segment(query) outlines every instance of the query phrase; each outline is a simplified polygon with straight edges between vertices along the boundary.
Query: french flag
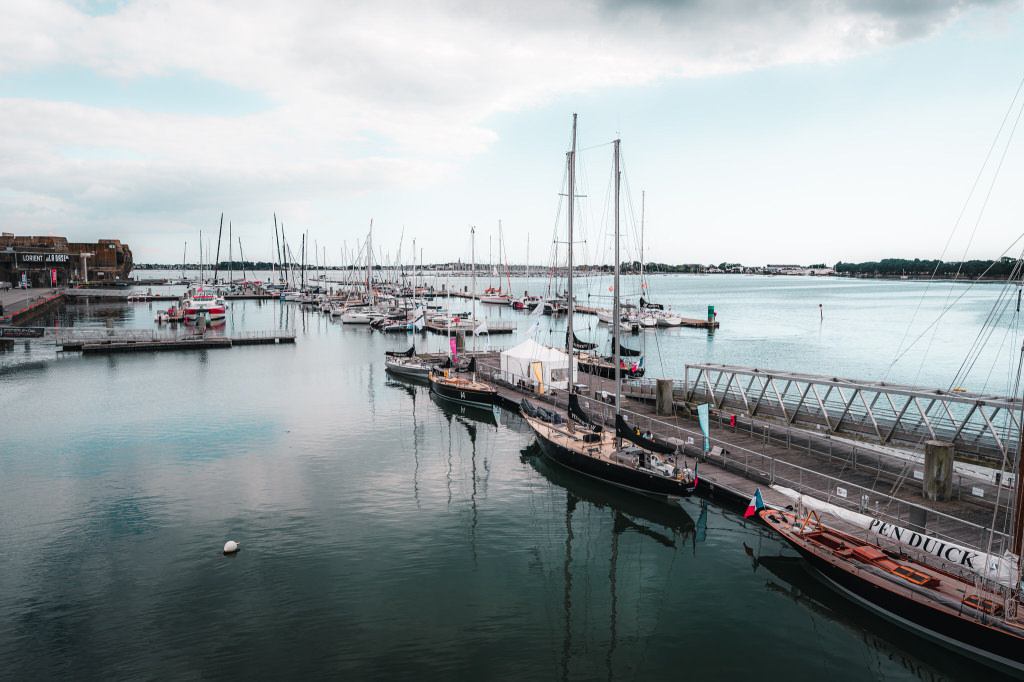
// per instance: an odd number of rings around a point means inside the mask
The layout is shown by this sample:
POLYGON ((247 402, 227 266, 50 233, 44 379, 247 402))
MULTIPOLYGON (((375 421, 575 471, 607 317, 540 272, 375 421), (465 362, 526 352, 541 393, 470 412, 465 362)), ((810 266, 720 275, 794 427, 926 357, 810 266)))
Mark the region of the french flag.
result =
POLYGON ((758 510, 765 508, 765 506, 759 488, 757 488, 754 495, 750 501, 743 518, 746 518, 756 514, 758 510))

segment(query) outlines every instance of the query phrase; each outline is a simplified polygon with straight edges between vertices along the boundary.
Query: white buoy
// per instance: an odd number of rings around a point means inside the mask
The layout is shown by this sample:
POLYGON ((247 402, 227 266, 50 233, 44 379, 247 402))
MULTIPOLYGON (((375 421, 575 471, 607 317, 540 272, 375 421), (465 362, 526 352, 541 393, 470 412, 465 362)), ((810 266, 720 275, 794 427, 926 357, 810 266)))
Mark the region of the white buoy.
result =
POLYGON ((224 545, 223 554, 232 554, 236 552, 240 549, 240 543, 233 541, 229 541, 224 545))

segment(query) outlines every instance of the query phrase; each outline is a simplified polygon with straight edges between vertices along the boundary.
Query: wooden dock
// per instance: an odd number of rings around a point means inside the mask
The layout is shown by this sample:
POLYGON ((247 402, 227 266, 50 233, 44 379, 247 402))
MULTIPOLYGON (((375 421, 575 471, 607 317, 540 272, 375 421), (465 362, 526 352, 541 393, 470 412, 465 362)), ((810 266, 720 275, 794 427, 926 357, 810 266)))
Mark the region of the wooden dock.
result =
MULTIPOLYGON (((680 326, 685 327, 695 328, 716 329, 720 327, 720 323, 716 321, 710 323, 705 319, 685 318, 679 317, 682 321, 680 326)), ((598 309, 594 307, 584 306, 575 306, 574 311, 585 314, 595 315, 598 309)), ((671 328, 666 326, 666 329, 671 328)))
MULTIPOLYGON (((439 334, 455 334, 462 333, 468 336, 472 336, 476 335, 474 330, 471 325, 467 326, 450 327, 442 325, 428 323, 423 327, 428 331, 439 334)), ((486 334, 509 334, 514 333, 516 328, 515 324, 511 323, 488 322, 486 334)))
POLYGON ((55 343, 60 352, 80 352, 84 354, 213 349, 247 345, 295 343, 295 332, 242 332, 233 337, 213 336, 194 333, 179 335, 167 335, 152 330, 98 329, 72 329, 57 336, 55 343))

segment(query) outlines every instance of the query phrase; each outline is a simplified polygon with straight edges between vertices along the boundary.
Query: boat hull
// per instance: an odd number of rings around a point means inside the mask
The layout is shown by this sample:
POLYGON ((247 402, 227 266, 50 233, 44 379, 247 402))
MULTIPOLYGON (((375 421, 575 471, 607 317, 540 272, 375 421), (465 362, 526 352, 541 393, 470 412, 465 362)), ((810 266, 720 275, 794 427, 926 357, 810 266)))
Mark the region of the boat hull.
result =
POLYGON ((674 499, 687 497, 693 494, 695 487, 692 481, 683 481, 617 465, 570 449, 544 436, 542 432, 535 429, 537 440, 544 454, 554 462, 582 474, 630 491, 654 497, 674 499))
MULTIPOLYGON (((578 361, 578 368, 581 372, 598 376, 608 379, 615 380, 615 368, 613 364, 599 363, 595 363, 583 361, 578 361)), ((620 368, 620 374, 622 379, 639 378, 644 376, 644 368, 640 367, 634 371, 629 368, 620 368)))
POLYGON ((496 394, 493 390, 487 391, 468 388, 453 387, 431 380, 430 385, 431 391, 440 397, 452 402, 479 407, 489 408, 496 403, 496 394))
POLYGON ((426 366, 412 366, 401 363, 394 363, 385 361, 386 371, 397 376, 420 380, 424 381, 429 379, 430 371, 430 367, 426 366))
POLYGON ((827 558, 783 532, 779 531, 788 544, 806 560, 826 582, 841 594, 877 614, 919 635, 953 649, 964 655, 1019 676, 1024 670, 1024 637, 941 607, 926 599, 904 595, 888 587, 883 579, 863 571, 856 571, 841 560, 827 558))

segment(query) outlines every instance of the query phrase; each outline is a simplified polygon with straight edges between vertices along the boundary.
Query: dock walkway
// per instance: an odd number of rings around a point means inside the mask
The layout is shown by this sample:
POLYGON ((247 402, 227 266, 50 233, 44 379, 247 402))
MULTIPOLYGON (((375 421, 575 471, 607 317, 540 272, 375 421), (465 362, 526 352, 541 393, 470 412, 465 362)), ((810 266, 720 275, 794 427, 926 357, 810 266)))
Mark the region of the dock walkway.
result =
POLYGON ((180 334, 169 334, 157 330, 137 329, 71 329, 59 330, 54 341, 61 352, 112 353, 227 348, 243 345, 295 343, 295 332, 237 332, 231 337, 205 335, 200 332, 180 334))
MULTIPOLYGON (((922 533, 984 551, 991 535, 993 553, 1001 554, 1009 539, 1003 532, 989 530, 995 517, 995 529, 1005 528, 1012 491, 993 482, 958 474, 954 476, 953 497, 949 502, 926 501, 922 495, 922 466, 908 449, 906 458, 893 455, 893 448, 874 447, 871 443, 850 441, 776 423, 737 417, 734 425, 730 414, 712 414, 708 453, 703 452, 701 431, 689 405, 675 400, 672 416, 657 416, 651 394, 623 383, 622 411, 631 424, 642 429, 650 428, 660 439, 676 439, 681 455, 699 461, 699 492, 735 506, 745 506, 759 487, 766 504, 782 508, 795 503, 768 486, 773 484, 922 533)), ((479 376, 495 385, 504 408, 515 411, 523 397, 565 410, 567 392, 556 390, 539 395, 527 387, 514 384, 501 375, 498 352, 476 353, 479 376)), ((595 421, 608 425, 614 424, 613 381, 581 374, 576 389, 583 407, 595 421)), ((856 535, 868 532, 830 519, 830 524, 856 535)), ((872 534, 874 543, 883 539, 872 534)))

